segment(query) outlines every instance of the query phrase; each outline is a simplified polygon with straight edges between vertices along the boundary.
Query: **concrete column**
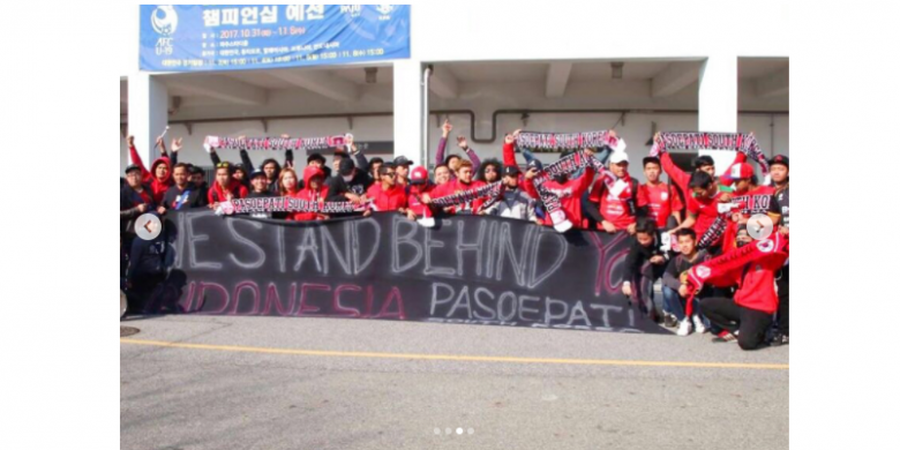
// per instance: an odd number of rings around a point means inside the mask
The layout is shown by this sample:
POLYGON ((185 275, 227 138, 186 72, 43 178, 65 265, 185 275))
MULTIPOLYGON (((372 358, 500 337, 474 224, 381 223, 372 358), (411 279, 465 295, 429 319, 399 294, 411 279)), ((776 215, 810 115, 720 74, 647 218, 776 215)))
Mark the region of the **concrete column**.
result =
POLYGON ((418 165, 423 164, 422 149, 422 66, 419 60, 401 60, 394 62, 394 84, 393 88, 394 108, 393 122, 394 130, 394 156, 402 155, 418 165))
MULTIPOLYGON (((738 120, 738 76, 737 69, 738 59, 736 55, 712 55, 701 65, 699 80, 698 123, 698 130, 708 132, 737 132, 738 120)), ((700 155, 711 155, 716 162, 717 175, 723 173, 733 161, 735 154, 730 151, 723 151, 701 150, 700 155)))
MULTIPOLYGON (((128 134, 135 136, 135 146, 144 163, 148 169, 153 160, 159 156, 159 151, 153 149, 157 137, 163 132, 168 122, 168 95, 166 86, 159 80, 159 76, 155 76, 142 72, 136 72, 128 76, 128 134)), ((165 138, 169 140, 169 134, 165 138)))

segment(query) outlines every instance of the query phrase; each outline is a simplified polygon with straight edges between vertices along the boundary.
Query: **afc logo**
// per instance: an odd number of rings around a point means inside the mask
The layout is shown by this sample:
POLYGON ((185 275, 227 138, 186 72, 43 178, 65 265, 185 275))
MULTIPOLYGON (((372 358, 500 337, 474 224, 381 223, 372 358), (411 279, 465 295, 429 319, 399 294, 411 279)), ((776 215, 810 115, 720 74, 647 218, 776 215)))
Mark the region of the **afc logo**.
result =
POLYGON ((155 51, 157 55, 164 55, 168 56, 173 54, 173 46, 172 44, 173 38, 168 38, 162 37, 158 39, 155 47, 155 51))
POLYGON ((178 25, 178 16, 173 5, 159 5, 152 13, 150 19, 151 25, 154 31, 160 35, 155 46, 155 51, 157 55, 173 55, 173 37, 178 25))

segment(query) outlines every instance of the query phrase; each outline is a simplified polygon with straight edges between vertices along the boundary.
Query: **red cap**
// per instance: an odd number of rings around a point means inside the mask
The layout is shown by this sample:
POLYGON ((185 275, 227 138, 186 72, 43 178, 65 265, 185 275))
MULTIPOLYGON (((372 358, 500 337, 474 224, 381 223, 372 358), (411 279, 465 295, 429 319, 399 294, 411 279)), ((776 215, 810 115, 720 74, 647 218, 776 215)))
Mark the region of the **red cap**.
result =
POLYGON ((424 166, 418 166, 411 171, 410 178, 410 182, 413 184, 418 184, 427 182, 428 178, 428 173, 424 166))
POLYGON ((740 163, 732 166, 729 171, 728 178, 735 180, 742 179, 746 179, 751 178, 754 172, 753 168, 750 164, 746 163, 740 163))

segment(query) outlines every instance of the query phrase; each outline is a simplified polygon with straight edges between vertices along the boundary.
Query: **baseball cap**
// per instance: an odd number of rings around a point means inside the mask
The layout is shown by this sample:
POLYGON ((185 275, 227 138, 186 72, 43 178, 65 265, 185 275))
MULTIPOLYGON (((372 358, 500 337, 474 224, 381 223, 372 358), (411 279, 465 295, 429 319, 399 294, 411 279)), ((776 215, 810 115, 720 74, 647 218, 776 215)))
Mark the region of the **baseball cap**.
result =
POLYGON ((517 176, 520 172, 519 168, 517 166, 511 165, 507 165, 509 166, 504 166, 502 170, 502 176, 517 176))
POLYGON ((191 165, 189 169, 189 171, 192 175, 197 174, 204 174, 204 170, 201 168, 197 166, 191 165))
POLYGON ((397 156, 393 161, 393 165, 396 166, 407 166, 412 165, 412 162, 406 158, 407 157, 400 155, 402 156, 397 156))
POLYGON ((774 164, 779 164, 784 165, 784 166, 789 168, 789 158, 785 155, 776 155, 768 161, 769 166, 776 165, 774 164))
POLYGON ((262 168, 256 168, 251 172, 250 177, 251 180, 257 177, 258 176, 264 176, 266 175, 262 168))
POLYGON ((138 171, 140 172, 141 170, 139 166, 135 164, 132 164, 127 166, 124 173, 127 174, 130 172, 134 171, 138 171))
POLYGON ((425 167, 417 166, 411 171, 410 178, 410 184, 425 184, 428 180, 428 173, 425 167))
POLYGON ((694 169, 698 169, 701 167, 709 165, 714 167, 715 163, 712 157, 708 155, 701 155, 694 159, 694 169))
POLYGON ((543 170, 543 165, 541 161, 535 158, 528 162, 527 166, 529 170, 530 169, 534 168, 538 170, 538 171, 543 170))
POLYGON ((610 163, 616 164, 624 162, 629 162, 628 155, 623 151, 616 151, 611 154, 609 159, 610 163))
POLYGON ((240 170, 246 173, 248 172, 242 163, 238 163, 233 165, 233 171, 240 170))
POLYGON ((307 164, 308 164, 313 161, 319 161, 320 163, 324 165, 326 163, 326 159, 321 154, 317 153, 313 153, 308 156, 307 160, 307 164))
POLYGON ((752 177, 754 173, 753 167, 747 163, 739 163, 732 166, 729 172, 729 178, 736 180, 743 179, 747 179, 752 177))
POLYGON ((350 176, 355 168, 354 161, 350 158, 342 158, 339 163, 339 169, 338 171, 340 175, 345 176, 350 176))

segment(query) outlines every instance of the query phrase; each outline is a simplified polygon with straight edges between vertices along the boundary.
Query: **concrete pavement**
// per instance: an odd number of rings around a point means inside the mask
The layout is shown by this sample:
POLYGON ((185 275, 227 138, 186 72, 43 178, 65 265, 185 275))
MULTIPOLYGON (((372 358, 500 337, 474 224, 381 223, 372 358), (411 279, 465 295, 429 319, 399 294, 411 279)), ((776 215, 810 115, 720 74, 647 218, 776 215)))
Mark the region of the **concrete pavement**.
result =
POLYGON ((679 337, 479 326, 315 318, 184 316, 152 316, 123 322, 142 331, 121 341, 121 443, 123 449, 240 449, 547 448, 630 448, 650 446, 662 448, 788 448, 788 346, 744 353, 734 344, 711 344, 709 334, 679 337), (710 363, 727 363, 726 367, 704 367, 710 363), (451 358, 432 360, 428 355, 443 355, 451 358), (527 358, 512 363, 507 357, 527 358))

